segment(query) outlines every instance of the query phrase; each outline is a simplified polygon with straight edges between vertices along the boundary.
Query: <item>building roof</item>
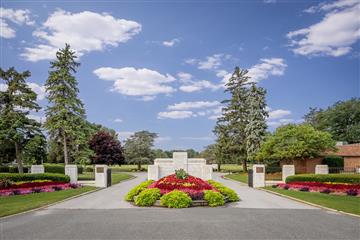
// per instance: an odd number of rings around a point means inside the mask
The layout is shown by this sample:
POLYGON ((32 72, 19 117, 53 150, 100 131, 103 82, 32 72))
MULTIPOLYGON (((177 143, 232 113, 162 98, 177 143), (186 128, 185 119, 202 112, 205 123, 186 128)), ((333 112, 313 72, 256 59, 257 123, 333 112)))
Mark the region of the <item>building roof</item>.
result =
POLYGON ((349 156, 356 157, 360 157, 360 143, 355 143, 357 144, 350 144, 337 146, 335 147, 339 150, 335 152, 331 152, 327 154, 329 154, 338 155, 336 156, 351 157, 349 156))

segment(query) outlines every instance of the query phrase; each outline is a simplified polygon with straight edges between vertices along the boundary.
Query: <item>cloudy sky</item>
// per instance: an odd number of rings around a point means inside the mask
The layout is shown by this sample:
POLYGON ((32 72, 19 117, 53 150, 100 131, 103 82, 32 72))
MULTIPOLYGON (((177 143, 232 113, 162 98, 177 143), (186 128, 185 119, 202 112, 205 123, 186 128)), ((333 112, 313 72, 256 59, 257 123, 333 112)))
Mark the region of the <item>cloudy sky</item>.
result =
MULTIPOLYGON (((214 141, 212 130, 221 108, 220 102, 228 97, 224 92, 223 86, 236 65, 248 69, 253 80, 266 89, 269 114, 268 124, 270 130, 290 122, 300 122, 310 107, 326 107, 340 100, 346 100, 360 95, 359 74, 360 3, 356 0, 330 1, 306 1, 296 2, 275 0, 253 1, 232 1, 171 3, 161 2, 72 1, 12 1, 2 0, 0 13, 1 67, 5 69, 14 65, 18 71, 31 70, 30 85, 39 95, 38 100, 42 107, 47 104, 43 85, 47 78, 49 63, 54 57, 56 50, 68 43, 77 53, 81 65, 76 76, 80 87, 80 96, 85 105, 89 120, 115 129, 122 140, 135 131, 148 130, 160 134, 156 146, 166 149, 193 148, 199 150, 214 141)), ((43 121, 43 111, 31 116, 43 121)), ((0 90, 5 86, 0 82, 0 90)))

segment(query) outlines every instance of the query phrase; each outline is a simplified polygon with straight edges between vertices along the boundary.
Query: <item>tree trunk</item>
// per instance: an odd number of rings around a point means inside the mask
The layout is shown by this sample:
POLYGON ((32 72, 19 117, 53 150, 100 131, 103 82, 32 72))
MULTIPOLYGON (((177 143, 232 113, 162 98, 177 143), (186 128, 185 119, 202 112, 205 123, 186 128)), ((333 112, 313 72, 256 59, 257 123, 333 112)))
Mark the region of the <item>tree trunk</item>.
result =
POLYGON ((247 162, 246 158, 244 159, 243 160, 243 171, 246 172, 247 172, 247 162))
POLYGON ((221 170, 221 163, 218 163, 218 172, 222 171, 221 170))
POLYGON ((138 163, 138 171, 142 170, 141 169, 141 163, 138 163))
POLYGON ((64 158, 64 162, 66 166, 69 162, 68 160, 68 156, 67 143, 66 134, 64 132, 63 143, 64 158))
POLYGON ((19 144, 16 142, 15 141, 15 146, 16 160, 18 167, 18 171, 19 173, 23 173, 23 165, 21 157, 21 153, 19 144))

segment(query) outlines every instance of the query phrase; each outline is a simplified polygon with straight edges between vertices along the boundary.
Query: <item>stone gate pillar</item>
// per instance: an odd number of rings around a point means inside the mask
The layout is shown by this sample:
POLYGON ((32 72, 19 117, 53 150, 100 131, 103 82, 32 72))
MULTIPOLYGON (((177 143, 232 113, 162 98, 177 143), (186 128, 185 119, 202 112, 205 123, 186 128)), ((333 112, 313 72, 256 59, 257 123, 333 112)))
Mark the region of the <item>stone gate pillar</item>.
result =
POLYGON ((265 165, 260 164, 256 164, 252 166, 253 170, 253 187, 256 188, 261 187, 265 187, 265 165))
POLYGON ((286 178, 289 176, 295 175, 295 169, 294 165, 283 165, 282 168, 282 181, 285 182, 286 178))
POLYGON ((107 187, 108 185, 107 180, 108 180, 107 176, 107 172, 108 166, 106 165, 95 165, 95 186, 98 187, 107 187))
POLYGON ((78 177, 78 170, 77 165, 65 165, 65 175, 66 175, 70 177, 70 183, 77 183, 78 177))

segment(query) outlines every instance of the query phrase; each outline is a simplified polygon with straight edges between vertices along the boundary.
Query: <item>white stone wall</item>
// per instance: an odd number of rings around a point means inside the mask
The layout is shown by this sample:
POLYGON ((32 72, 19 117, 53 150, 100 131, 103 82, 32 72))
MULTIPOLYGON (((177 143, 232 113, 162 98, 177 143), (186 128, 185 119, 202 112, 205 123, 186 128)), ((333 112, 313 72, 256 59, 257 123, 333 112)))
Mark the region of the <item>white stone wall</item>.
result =
POLYGON ((315 170, 315 174, 328 174, 329 172, 329 170, 328 165, 316 165, 315 170))
POLYGON ((32 165, 31 168, 31 173, 33 174, 44 173, 45 171, 44 166, 42 165, 32 165))
POLYGON ((172 160, 171 158, 155 159, 154 161, 154 165, 148 165, 148 179, 157 180, 168 175, 175 173, 175 170, 183 169, 190 175, 208 180, 212 178, 212 165, 206 165, 206 160, 201 158, 193 158, 187 159, 187 152, 174 152, 172 160))
POLYGON ((70 178, 70 183, 77 183, 78 179, 78 170, 77 165, 66 165, 65 168, 65 175, 69 176, 70 178))
POLYGON ((283 165, 282 168, 282 181, 285 182, 286 178, 289 176, 295 175, 295 166, 293 165, 283 165))
POLYGON ((253 187, 256 188, 261 187, 265 187, 265 165, 260 164, 257 164, 253 165, 253 187))
POLYGON ((95 165, 95 186, 98 187, 107 187, 107 172, 108 166, 106 165, 95 165))

